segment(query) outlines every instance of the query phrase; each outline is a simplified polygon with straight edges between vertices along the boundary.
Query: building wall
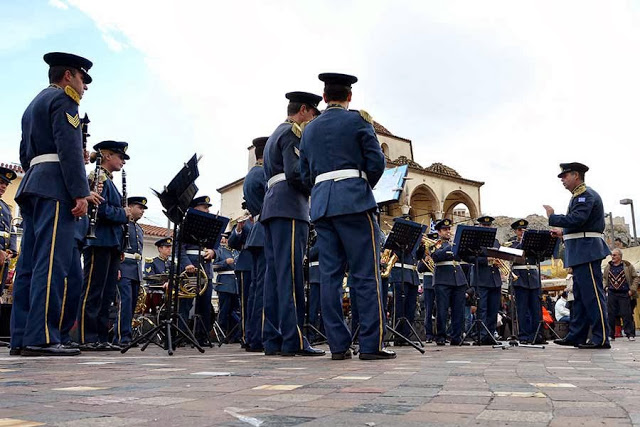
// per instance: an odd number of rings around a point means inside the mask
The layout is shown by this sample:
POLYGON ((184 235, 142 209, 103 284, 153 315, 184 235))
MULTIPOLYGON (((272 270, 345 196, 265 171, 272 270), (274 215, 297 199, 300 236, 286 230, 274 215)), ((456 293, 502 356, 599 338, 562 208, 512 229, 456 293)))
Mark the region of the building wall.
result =
POLYGON ((389 151, 383 150, 389 159, 396 159, 402 156, 404 156, 409 159, 414 160, 412 155, 411 142, 383 135, 378 135, 378 139, 381 145, 385 144, 389 151))
POLYGON ((221 194, 220 215, 230 218, 233 221, 245 216, 245 212, 242 210, 241 205, 243 201, 243 180, 221 194))

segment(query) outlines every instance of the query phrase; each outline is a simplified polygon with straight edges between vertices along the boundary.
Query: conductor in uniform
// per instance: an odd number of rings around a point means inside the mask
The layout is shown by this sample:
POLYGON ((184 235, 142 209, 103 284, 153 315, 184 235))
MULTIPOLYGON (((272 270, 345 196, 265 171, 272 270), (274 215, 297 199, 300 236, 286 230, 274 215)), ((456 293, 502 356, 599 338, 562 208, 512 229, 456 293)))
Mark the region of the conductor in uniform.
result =
POLYGON ((565 244, 565 267, 571 267, 573 271, 573 286, 574 300, 571 312, 570 329, 565 339, 553 341, 561 345, 576 345, 580 348, 591 349, 610 349, 607 328, 608 322, 601 267, 602 260, 611 253, 604 240, 603 232, 605 227, 604 210, 602 200, 597 192, 585 184, 585 174, 589 169, 586 165, 576 162, 560 164, 561 171, 559 175, 563 185, 572 195, 566 215, 556 214, 551 206, 544 205, 551 226, 560 227, 552 230, 552 234, 563 237, 565 244), (589 327, 592 334, 591 341, 587 342, 589 327))
POLYGON ((75 219, 86 215, 90 193, 85 174, 81 130, 78 105, 91 79, 88 72, 92 65, 91 61, 73 54, 55 52, 44 55, 44 60, 49 66, 49 86, 41 91, 28 106, 22 117, 22 136, 20 146, 20 162, 26 173, 17 191, 16 200, 20 206, 23 219, 22 255, 18 261, 16 278, 14 282, 14 301, 11 320, 11 354, 27 356, 64 356, 80 354, 79 349, 67 349, 62 346, 59 328, 65 278, 71 265, 74 241, 75 219))
POLYGON ((347 110, 352 98, 352 85, 358 81, 355 76, 333 73, 319 74, 319 79, 325 83, 323 97, 328 109, 306 126, 302 138, 300 151, 301 179, 311 190, 311 219, 317 232, 321 288, 321 308, 333 361, 352 358, 350 349, 351 334, 343 318, 341 302, 342 282, 347 262, 350 270, 351 284, 350 290, 357 295, 360 321, 359 341, 360 345, 360 359, 367 360, 396 358, 396 353, 383 348, 385 321, 382 305, 380 266, 380 246, 378 240, 378 227, 375 216, 377 205, 372 190, 385 170, 385 159, 374 130, 372 118, 365 112, 347 110))
POLYGON ((265 246, 266 268, 264 294, 265 329, 263 339, 264 348, 271 351, 280 351, 282 356, 321 356, 326 353, 322 350, 312 348, 303 333, 305 310, 303 265, 309 230, 309 194, 300 177, 300 139, 302 135, 301 124, 312 120, 319 114, 317 107, 322 97, 306 92, 290 92, 285 95, 289 102, 287 109, 287 119, 277 127, 266 143, 264 154, 264 171, 267 182, 267 189, 264 199, 260 220, 265 230, 265 246))

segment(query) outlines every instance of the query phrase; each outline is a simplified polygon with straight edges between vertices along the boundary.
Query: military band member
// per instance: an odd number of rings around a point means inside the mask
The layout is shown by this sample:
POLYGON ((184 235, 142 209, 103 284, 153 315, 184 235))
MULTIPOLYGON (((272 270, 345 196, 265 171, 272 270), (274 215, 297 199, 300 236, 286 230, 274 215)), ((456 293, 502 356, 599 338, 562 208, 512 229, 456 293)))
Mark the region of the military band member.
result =
POLYGON ((585 184, 585 173, 590 169, 584 164, 575 162, 560 164, 561 171, 558 176, 562 181, 563 186, 573 194, 566 215, 556 214, 551 206, 544 205, 551 226, 560 227, 552 230, 552 234, 563 237, 565 244, 565 267, 571 267, 573 271, 573 286, 574 300, 571 311, 570 330, 566 337, 554 342, 563 345, 576 345, 580 348, 593 349, 610 348, 607 330, 607 313, 601 266, 602 260, 608 256, 610 252, 604 240, 603 232, 605 225, 603 204, 599 194, 585 184), (589 326, 592 334, 591 341, 587 342, 589 326))
POLYGON ((44 55, 44 60, 49 66, 49 86, 40 92, 29 105, 22 116, 22 136, 20 146, 20 161, 25 174, 17 191, 16 200, 20 206, 23 219, 22 247, 13 288, 14 298, 11 321, 11 354, 29 356, 49 355, 54 356, 76 355, 80 353, 78 349, 66 349, 62 346, 59 328, 64 282, 72 261, 75 228, 74 219, 86 215, 88 204, 86 197, 90 195, 84 169, 81 126, 78 111, 79 102, 92 79, 87 72, 93 66, 90 60, 71 54, 55 52, 44 55))
POLYGON ((119 350, 119 347, 108 342, 109 326, 109 308, 115 299, 123 240, 123 226, 129 222, 130 208, 122 206, 122 196, 113 181, 113 173, 121 170, 129 156, 125 153, 129 145, 125 142, 107 140, 95 145, 93 150, 100 151, 102 156, 101 173, 108 178, 103 183, 102 195, 104 202, 99 205, 97 216, 96 239, 86 239, 86 246, 83 252, 84 264, 84 280, 78 315, 80 348, 85 351, 106 351, 119 350))
MULTIPOLYGON (((433 271, 429 265, 433 262, 430 251, 435 250, 435 247, 432 246, 429 250, 425 251, 425 255, 418 263, 417 268, 418 272, 423 274, 423 298, 424 306, 423 308, 425 316, 424 322, 425 328, 425 341, 428 343, 432 343, 435 336, 433 329, 433 320, 435 304, 435 291, 433 281, 433 271)), ((426 234, 428 238, 434 241, 438 239, 438 232, 426 234)))
POLYGON ((151 259, 146 259, 144 274, 145 278, 152 275, 161 274, 169 274, 171 269, 171 256, 173 239, 170 237, 166 237, 156 241, 154 244, 157 248, 158 256, 151 259))
MULTIPOLYGON (((208 248, 202 248, 195 244, 188 243, 182 245, 182 258, 180 264, 187 273, 193 274, 202 269, 207 277, 206 289, 204 293, 195 297, 195 305, 194 314, 200 316, 201 322, 195 320, 195 337, 201 345, 208 343, 210 330, 212 325, 212 310, 211 299, 213 290, 212 283, 213 272, 212 263, 215 258, 215 250, 208 248)), ((208 214, 211 205, 209 196, 201 196, 193 199, 189 207, 208 214)), ((179 312, 185 321, 187 321, 188 313, 192 303, 192 299, 182 297, 179 301, 179 312)))
POLYGON ((452 243, 450 242, 452 221, 448 219, 442 219, 436 223, 435 228, 442 243, 431 255, 435 265, 434 279, 433 280, 436 296, 437 313, 436 318, 436 345, 445 345, 447 336, 446 325, 448 311, 451 310, 451 345, 459 345, 462 340, 462 331, 464 320, 465 290, 468 284, 458 257, 454 256, 452 243))
MULTIPOLYGON (((515 276, 512 281, 512 286, 515 292, 516 306, 519 333, 518 338, 521 343, 544 343, 543 338, 534 336, 542 316, 540 296, 541 290, 541 285, 540 276, 537 265, 537 260, 533 257, 528 257, 526 253, 524 262, 514 261, 512 271, 515 276)), ((528 226, 528 221, 524 219, 519 219, 511 224, 511 228, 516 232, 516 239, 511 247, 515 249, 521 249, 523 236, 528 226)))
POLYGON ((259 217, 262 207, 267 185, 263 165, 263 153, 268 137, 260 137, 253 140, 254 151, 256 159, 256 163, 247 174, 243 186, 243 191, 247 209, 252 216, 251 220, 253 226, 246 242, 246 246, 253 256, 252 284, 249 300, 252 307, 247 328, 247 344, 244 350, 252 352, 259 352, 264 351, 268 355, 276 355, 276 350, 265 350, 262 341, 264 322, 262 321, 264 312, 264 285, 266 265, 264 250, 264 227, 259 221, 259 217))
POLYGON ((264 291, 264 301, 265 325, 263 343, 267 351, 280 351, 282 356, 321 356, 325 351, 312 348, 303 333, 305 310, 303 268, 303 262, 306 249, 309 227, 309 194, 300 177, 299 146, 302 133, 300 125, 313 119, 318 114, 317 105, 323 99, 319 96, 304 92, 290 92, 285 95, 289 102, 287 109, 287 119, 277 127, 266 143, 264 154, 264 170, 267 181, 267 188, 260 217, 265 230, 265 249, 266 267, 264 291))
MULTIPOLYGON (((232 251, 227 245, 227 238, 230 233, 223 233, 219 247, 215 250, 216 254, 214 263, 212 264, 216 279, 214 284, 214 288, 218 296, 218 302, 219 306, 218 315, 218 322, 226 336, 234 328, 238 321, 239 302, 235 271, 234 272, 237 254, 232 253, 232 251)), ((227 337, 231 342, 236 341, 239 334, 233 337, 227 337)))
POLYGON ((131 249, 124 248, 124 257, 120 266, 120 278, 117 284, 116 298, 117 310, 116 319, 114 327, 114 345, 127 346, 132 341, 132 320, 143 275, 142 255, 143 251, 143 231, 138 222, 147 208, 147 198, 137 196, 128 198, 128 206, 130 210, 130 215, 128 223, 131 249))
POLYGON ((385 168, 385 158, 374 130, 372 119, 367 113, 347 110, 352 96, 351 85, 357 81, 356 77, 344 74, 326 73, 318 76, 325 84, 323 97, 328 107, 322 114, 306 126, 301 143, 300 156, 302 181, 311 189, 311 220, 315 225, 318 237, 323 319, 333 360, 340 360, 353 357, 350 350, 351 334, 344 320, 341 306, 342 282, 345 270, 345 263, 349 265, 351 281, 350 292, 357 294, 360 325, 359 335, 360 359, 368 360, 396 358, 395 352, 383 349, 383 339, 385 327, 380 280, 380 247, 378 239, 378 226, 374 216, 377 206, 372 189, 379 180, 385 168))
POLYGON ((235 225, 232 230, 227 243, 229 247, 240 252, 236 260, 235 271, 238 288, 240 308, 240 314, 241 336, 242 346, 246 348, 247 336, 247 326, 251 309, 249 303, 249 298, 252 280, 252 271, 253 259, 251 253, 246 246, 247 238, 251 231, 252 223, 248 217, 235 225))
MULTIPOLYGON (((320 281, 319 260, 319 256, 317 244, 317 237, 314 227, 312 229, 309 240, 309 249, 308 253, 309 261, 308 274, 309 287, 308 306, 309 316, 308 323, 316 329, 320 330, 322 329, 321 322, 322 324, 320 301, 320 281)), ((311 330, 308 334, 308 339, 312 344, 317 338, 315 331, 311 330)))
MULTIPOLYGON (((502 282, 500 271, 496 260, 485 256, 479 256, 477 260, 478 271, 476 272, 474 264, 472 282, 477 281, 474 285, 478 292, 478 305, 476 314, 478 319, 487 327, 491 334, 490 336, 482 326, 479 330, 481 345, 491 345, 497 343, 492 335, 496 333, 498 312, 500 307, 502 282)), ((495 220, 492 216, 484 216, 476 219, 479 227, 492 227, 495 220)), ((499 248, 501 243, 495 238, 493 248, 499 248)), ((473 258, 469 260, 475 262, 473 258)))
POLYGON ((1 199, 10 183, 18 176, 13 170, 4 167, 0 167, 0 297, 4 289, 4 285, 9 273, 9 264, 10 260, 18 255, 17 244, 17 236, 14 232, 12 224, 13 218, 11 212, 11 208, 1 199))
MULTIPOLYGON (((413 325, 416 310, 419 282, 417 271, 417 260, 424 258, 425 246, 421 245, 417 250, 410 249, 404 253, 404 264, 402 255, 396 251, 395 252, 398 256, 398 261, 394 264, 389 277, 389 282, 393 289, 394 302, 393 323, 395 329, 397 326, 397 322, 402 318, 407 319, 399 325, 398 332, 404 336, 409 337, 411 333, 410 325, 413 325)), ((407 345, 405 342, 396 340, 394 345, 407 345)))

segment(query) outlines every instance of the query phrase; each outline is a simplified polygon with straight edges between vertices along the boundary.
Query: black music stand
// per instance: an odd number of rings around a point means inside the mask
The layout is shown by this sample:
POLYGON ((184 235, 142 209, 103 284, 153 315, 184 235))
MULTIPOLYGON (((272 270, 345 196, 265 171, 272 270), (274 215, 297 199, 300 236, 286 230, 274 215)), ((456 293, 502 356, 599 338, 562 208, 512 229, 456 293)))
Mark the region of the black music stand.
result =
MULTIPOLYGON (((200 253, 204 247, 215 249, 219 246, 222 235, 228 224, 229 218, 223 217, 189 208, 187 212, 181 228, 180 239, 180 243, 193 244, 198 245, 198 252, 200 253)), ((202 316, 196 313, 194 318, 192 334, 194 335, 198 326, 207 331, 205 345, 212 347, 208 332, 210 328, 203 323, 202 316)), ((220 348, 226 337, 216 318, 214 322, 213 329, 220 348)), ((202 289, 201 276, 198 272, 196 276, 197 280, 197 290, 202 289)), ((201 255, 199 255, 198 268, 201 264, 201 255)))
POLYGON ((179 258, 181 254, 181 246, 177 242, 178 231, 181 226, 184 216, 190 204, 198 189, 194 182, 199 175, 197 164, 199 159, 194 154, 181 170, 164 189, 162 193, 152 190, 160 200, 162 205, 165 209, 164 213, 174 225, 173 230, 173 241, 171 261, 171 271, 168 288, 169 298, 169 305, 164 317, 157 326, 136 338, 127 346, 120 351, 124 353, 144 340, 141 351, 145 350, 149 344, 153 343, 164 348, 170 356, 173 355, 174 345, 172 341, 172 332, 192 343, 202 354, 205 350, 199 345, 187 326, 186 331, 177 326, 180 320, 185 323, 178 314, 178 284, 179 258), (156 334, 163 334, 165 339, 164 345, 160 345, 155 339, 156 334), (176 245, 178 249, 176 254, 176 245))
POLYGON ((303 265, 304 288, 305 292, 305 315, 303 329, 304 334, 307 338, 311 345, 316 344, 322 344, 327 342, 327 337, 314 325, 310 323, 310 294, 311 290, 310 275, 310 263, 311 263, 309 255, 311 247, 314 246, 317 239, 317 234, 312 224, 310 228, 307 243, 305 250, 305 261, 303 265), (310 335, 310 329, 314 334, 314 340, 309 339, 310 335), (319 336, 322 340, 316 340, 319 336))
MULTIPOLYGON (((415 222, 400 218, 394 218, 394 223, 391 231, 382 249, 389 249, 400 255, 401 264, 404 264, 404 257, 405 253, 415 251, 421 242, 422 236, 427 227, 415 222)), ((392 337, 398 338, 410 345, 423 354, 425 353, 424 346, 417 332, 407 319, 404 316, 396 320, 394 327, 386 326, 392 333, 392 337), (397 331, 402 322, 406 322, 413 335, 418 339, 419 346, 397 331)), ((397 296, 394 287, 393 291, 394 305, 394 314, 397 296)), ((402 282, 404 285, 404 268, 401 268, 402 282)))
MULTIPOLYGON (((550 258, 556 253, 559 243, 558 237, 554 236, 547 230, 535 230, 531 229, 524 232, 521 248, 528 257, 534 257, 536 260, 539 278, 541 281, 540 263, 546 259, 550 258)), ((542 328, 546 326, 555 336, 556 340, 561 338, 555 331, 544 319, 542 314, 534 335, 534 344, 537 340, 542 328)), ((543 337, 543 342, 546 343, 546 341, 543 337)))
MULTIPOLYGON (((454 255, 460 259, 473 257, 475 268, 472 286, 476 295, 479 295, 478 288, 478 273, 479 269, 478 264, 478 257, 486 255, 486 249, 494 245, 497 229, 493 228, 461 225, 457 226, 453 249, 454 255)), ((485 330, 495 345, 500 345, 486 325, 477 317, 465 332, 464 336, 459 345, 463 345, 470 332, 475 330, 475 345, 481 345, 481 327, 485 330)))

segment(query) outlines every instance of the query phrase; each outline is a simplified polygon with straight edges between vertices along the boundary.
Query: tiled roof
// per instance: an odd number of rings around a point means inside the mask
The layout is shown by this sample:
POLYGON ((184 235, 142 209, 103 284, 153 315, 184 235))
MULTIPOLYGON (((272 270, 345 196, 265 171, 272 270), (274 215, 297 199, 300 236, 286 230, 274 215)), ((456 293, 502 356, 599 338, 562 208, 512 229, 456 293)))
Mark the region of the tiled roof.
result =
POLYGON ((436 162, 429 166, 430 167, 425 168, 425 170, 429 171, 443 175, 449 176, 456 177, 460 178, 461 177, 459 173, 452 168, 441 163, 436 162))
POLYGON ((164 227, 141 223, 139 224, 143 230, 145 236, 167 237, 172 235, 172 231, 164 227))

